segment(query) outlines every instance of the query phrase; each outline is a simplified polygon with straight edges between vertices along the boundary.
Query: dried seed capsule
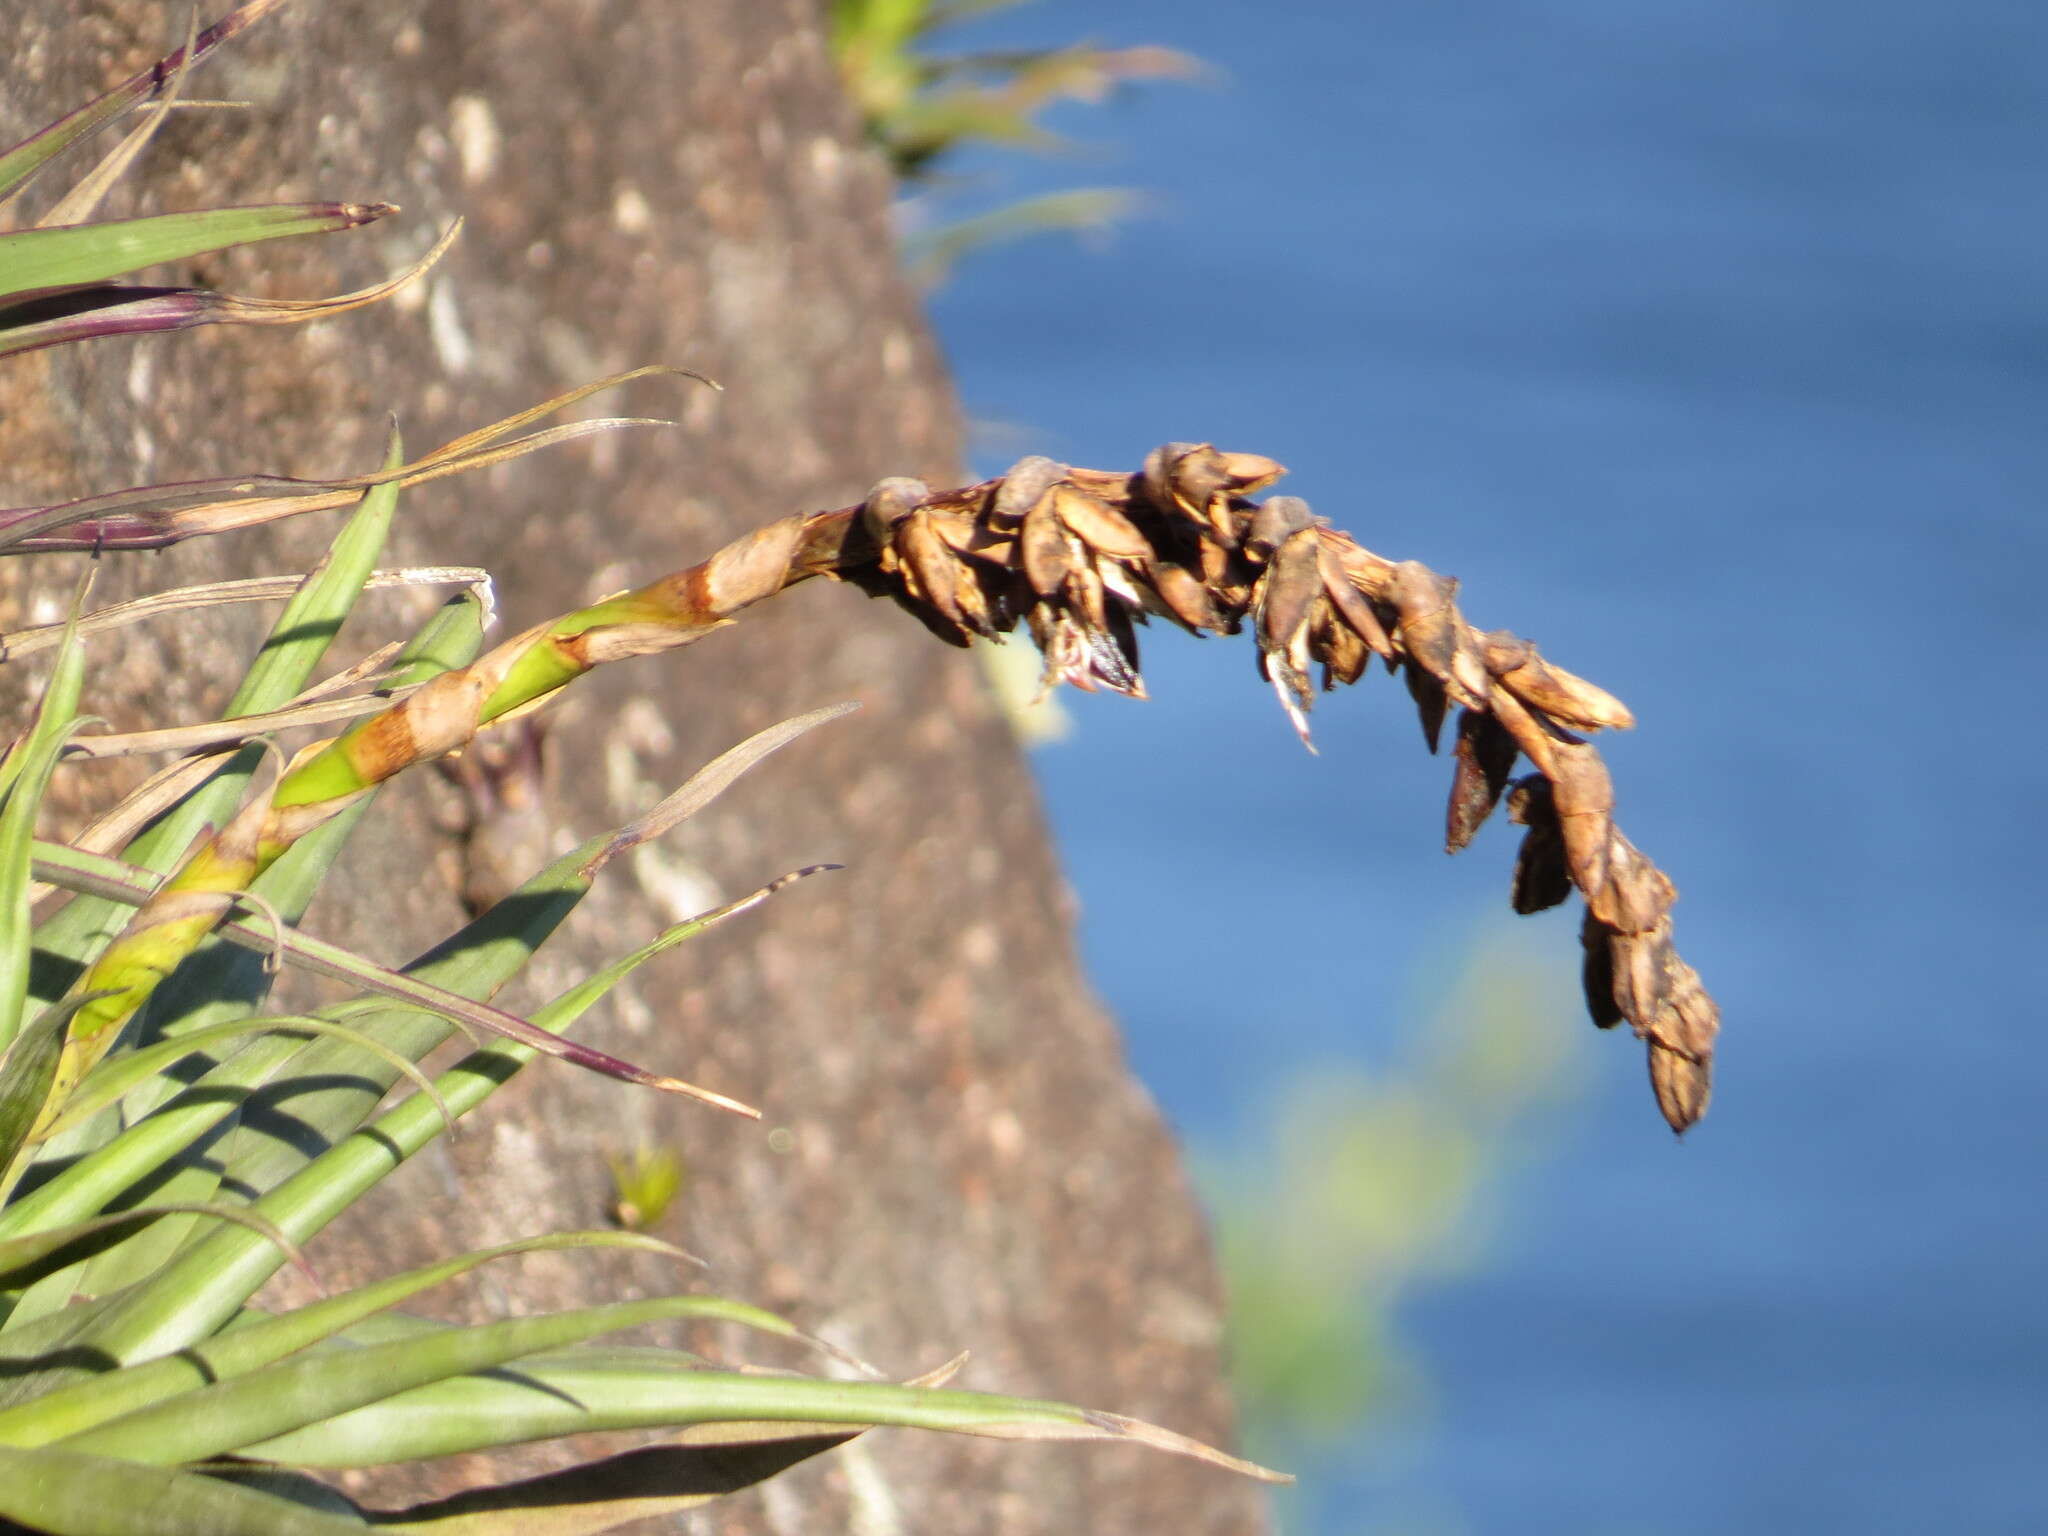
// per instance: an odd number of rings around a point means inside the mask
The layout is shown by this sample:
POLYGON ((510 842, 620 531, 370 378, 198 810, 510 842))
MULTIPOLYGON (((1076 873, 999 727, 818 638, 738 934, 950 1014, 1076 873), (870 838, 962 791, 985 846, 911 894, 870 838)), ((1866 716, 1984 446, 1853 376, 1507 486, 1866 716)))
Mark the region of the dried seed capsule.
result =
POLYGON ((862 520, 878 545, 889 545, 893 528, 932 496, 926 482, 910 477, 890 477, 879 482, 871 489, 862 505, 862 520))
POLYGON ((1325 542, 1319 541, 1318 562, 1326 593, 1346 623, 1373 652, 1388 660, 1395 656, 1395 648, 1370 600, 1352 584, 1339 556, 1325 542))
POLYGON ((1263 488, 1287 473, 1285 466, 1263 455, 1241 452, 1227 452, 1219 455, 1222 470, 1227 477, 1231 488, 1237 494, 1246 495, 1263 488))
POLYGON ((1669 958, 1666 994, 1670 1008, 1677 1021, 1677 1043, 1695 1059, 1703 1063, 1710 1061, 1720 1022, 1718 1007, 1704 988, 1695 969, 1673 953, 1669 958))
POLYGON ((1611 1029, 1622 1021, 1625 1016, 1615 997, 1615 973, 1611 945, 1614 933, 1587 908, 1582 920, 1581 941, 1583 951, 1582 986, 1589 1015, 1598 1028, 1611 1029))
POLYGON ((1245 545, 1260 556, 1268 557, 1292 535, 1312 529, 1317 521, 1307 502, 1301 498, 1289 496, 1274 496, 1259 506, 1253 514, 1245 545))
POLYGON ((1230 622, 1217 607, 1204 584, 1180 564, 1154 560, 1146 571, 1146 576, 1167 615, 1194 632, 1226 629, 1230 622))
POLYGON ((1650 1026, 1666 1008, 1666 965, 1673 958, 1667 928, 1641 934, 1614 933, 1610 946, 1615 1005, 1636 1027, 1639 1033, 1650 1034, 1650 1026))
POLYGON ((1074 612, 1084 627, 1092 632, 1106 629, 1111 604, 1098 571, 1092 563, 1084 564, 1078 558, 1061 593, 1068 610, 1074 612))
POLYGON ((1108 608, 1106 628, 1090 637, 1095 641, 1093 649, 1096 672, 1107 686, 1129 697, 1143 699, 1148 696, 1140 670, 1138 642, 1130 612, 1119 605, 1113 604, 1108 608))
POLYGON ((1095 497, 1070 485, 1062 484, 1053 487, 1050 493, 1052 506, 1061 521, 1098 555, 1141 561, 1152 553, 1151 544, 1121 512, 1095 497))
POLYGON ((1516 862, 1511 893, 1512 909, 1525 915, 1557 906, 1569 896, 1572 886, 1565 860, 1563 841, 1548 780, 1535 773, 1517 781, 1507 797, 1510 820, 1527 828, 1516 862))
POLYGON ((1447 710, 1447 697, 1441 683, 1411 657, 1401 669, 1405 684, 1416 704, 1423 735, 1429 751, 1433 754, 1438 752, 1442 726, 1447 710))
POLYGON ((989 505, 990 519, 1007 527, 1016 525, 1057 484, 1070 472, 1067 466, 1044 456, 1030 456, 1013 465, 999 483, 989 505))
POLYGON ((1171 480, 1176 498, 1191 511, 1207 515, 1216 498, 1227 495, 1239 483, 1213 445, 1204 443, 1191 446, 1172 463, 1171 480))
POLYGON ((1485 638, 1483 659, 1488 671, 1528 704, 1580 730, 1627 729, 1635 724, 1633 715, 1622 702, 1604 690, 1546 661, 1533 644, 1515 639, 1512 647, 1497 645, 1492 635, 1485 638))
POLYGON ((1661 872, 1616 828, 1611 828, 1606 845, 1607 866, 1604 885, 1596 892, 1588 892, 1588 903, 1619 931, 1627 933, 1647 932, 1665 922, 1677 895, 1671 880, 1661 872))
POLYGON ((1337 683, 1354 684, 1363 675, 1373 654, 1353 629, 1335 617, 1330 604, 1325 599, 1317 604, 1316 615, 1311 624, 1311 654, 1324 665, 1323 688, 1329 692, 1337 683))
POLYGON ((1452 853, 1462 851, 1490 815, 1502 795, 1519 754, 1514 741, 1491 715, 1467 709, 1460 712, 1455 742, 1456 767, 1447 810, 1446 851, 1452 853))
POLYGON ((1674 1053, 1652 1046, 1649 1055, 1649 1068, 1653 1089, 1665 1119, 1675 1132, 1681 1134, 1703 1117, 1711 1096, 1711 1073, 1707 1063, 1691 1061, 1674 1053))
MULTIPOLYGON (((1178 506, 1173 480, 1174 467, 1181 458, 1200 445, 1174 441, 1155 448, 1146 457, 1141 474, 1141 482, 1148 500, 1161 512, 1171 514, 1178 506)), ((1195 509, 1179 509, 1190 512, 1195 509)))
POLYGON ((1307 629, 1312 606, 1322 595, 1322 585, 1315 557, 1313 529, 1302 528, 1283 542, 1254 586, 1253 603, 1261 646, 1269 650, 1292 651, 1307 629))
POLYGON ((906 578, 916 592, 954 623, 963 624, 964 618, 955 595, 959 571, 957 558, 933 527, 930 515, 917 510, 901 521, 895 530, 895 544, 904 567, 906 578))
POLYGON ((1051 597, 1061 590, 1072 567, 1067 536, 1047 501, 1040 501, 1026 515, 1019 531, 1018 544, 1024 573, 1035 591, 1042 597, 1051 597))
POLYGON ((1398 612, 1401 640, 1410 654, 1439 680, 1450 677, 1454 643, 1456 583, 1412 559, 1395 564, 1388 586, 1387 596, 1398 612))

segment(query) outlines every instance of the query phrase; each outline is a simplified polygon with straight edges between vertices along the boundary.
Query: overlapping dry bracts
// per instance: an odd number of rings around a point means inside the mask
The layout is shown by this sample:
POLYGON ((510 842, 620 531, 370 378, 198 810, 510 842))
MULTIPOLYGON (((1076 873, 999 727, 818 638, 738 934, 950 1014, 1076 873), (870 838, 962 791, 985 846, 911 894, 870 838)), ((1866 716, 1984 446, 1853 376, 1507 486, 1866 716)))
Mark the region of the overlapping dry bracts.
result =
POLYGON ((78 1011, 67 1077, 86 1068, 204 927, 195 902, 215 908, 307 832, 401 769, 458 749, 486 725, 517 715, 600 663, 687 645, 795 582, 826 575, 894 599, 939 636, 962 647, 1026 624, 1044 656, 1046 681, 1144 696, 1135 627, 1156 614, 1197 633, 1254 630, 1260 665, 1304 740, 1316 691, 1359 680, 1374 656, 1405 679, 1433 752, 1452 706, 1458 713, 1446 844, 1462 849, 1506 793, 1510 817, 1527 829, 1512 884, 1515 909, 1530 913, 1584 895, 1587 1004, 1602 1028, 1626 1020, 1649 1047, 1652 1080, 1667 1121, 1682 1131, 1705 1110, 1717 1010, 1669 939, 1674 886, 1612 823, 1613 787, 1595 749, 1579 733, 1632 725, 1629 711, 1605 691, 1545 661, 1528 641, 1468 625, 1456 607, 1456 583, 1413 561, 1389 562, 1323 522, 1298 498, 1247 499, 1284 473, 1271 459, 1176 443, 1155 451, 1136 475, 1068 468, 1043 458, 1025 459, 1000 479, 941 493, 906 478, 881 481, 860 506, 777 521, 729 545, 707 561, 522 634, 294 760, 272 794, 194 856, 80 985, 110 994, 78 1011), (1520 758, 1536 770, 1509 786, 1520 758))
POLYGON ((1196 633, 1253 630, 1261 669, 1306 743, 1308 712, 1320 689, 1360 680, 1374 656, 1404 679, 1433 752, 1451 709, 1458 711, 1446 846, 1460 851, 1506 793, 1510 818, 1526 828, 1512 886, 1515 910, 1530 913, 1561 903, 1575 887, 1585 899, 1583 977, 1590 1014, 1604 1028, 1626 1020, 1648 1046, 1651 1077, 1662 1113, 1681 1132, 1705 1111, 1718 1010, 1670 941, 1674 886, 1615 826, 1610 776, 1584 733, 1633 725, 1629 711, 1608 693, 1544 660, 1533 645, 1504 631, 1479 632, 1459 614, 1456 582, 1414 561, 1389 561, 1324 523, 1297 497, 1247 498, 1284 472, 1271 459, 1173 443, 1155 451, 1136 475, 1079 470, 1032 457, 990 483, 936 495, 914 480, 884 480, 858 509, 818 515, 806 526, 804 575, 825 571, 897 600, 940 636, 961 645, 1026 623, 1044 655, 1046 680, 1143 696, 1135 626, 1156 614, 1196 633), (1536 771, 1514 782, 1522 758, 1536 771))

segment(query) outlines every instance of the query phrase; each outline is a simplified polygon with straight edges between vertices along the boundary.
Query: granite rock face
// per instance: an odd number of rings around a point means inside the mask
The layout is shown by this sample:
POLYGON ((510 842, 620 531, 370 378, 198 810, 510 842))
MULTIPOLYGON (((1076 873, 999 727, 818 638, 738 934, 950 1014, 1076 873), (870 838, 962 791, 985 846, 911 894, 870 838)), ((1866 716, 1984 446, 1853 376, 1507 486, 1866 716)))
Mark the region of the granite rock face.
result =
MULTIPOLYGON (((1228 1443, 1214 1266, 1177 1152, 1079 973, 1032 783, 970 660, 937 645, 895 610, 813 583, 688 651, 609 668, 553 719, 539 808, 485 829, 515 866, 629 817, 732 741, 785 715, 847 698, 865 707, 786 751, 630 870, 615 870, 539 964, 523 1003, 689 911, 809 861, 848 865, 641 973, 588 1038, 767 1108, 761 1127, 555 1066, 528 1071, 455 1142, 424 1155, 314 1251, 333 1286, 487 1242, 605 1219, 609 1153, 665 1145, 686 1158, 692 1181, 660 1232, 709 1260, 715 1289, 777 1308, 890 1370, 917 1371, 969 1347, 965 1384, 1110 1407, 1228 1443)), ((111 212, 315 197, 398 202, 404 214, 348 236, 275 245, 194 264, 227 291, 300 297, 357 287, 403 265, 459 214, 468 227, 450 258, 408 299, 303 330, 215 330, 20 359, 0 369, 0 503, 18 506, 126 484, 255 470, 338 475, 374 465, 392 411, 415 452, 610 370, 667 361, 718 377, 723 394, 663 379, 631 386, 622 412, 677 417, 678 429, 616 435, 407 493, 392 559, 488 565, 511 628, 698 558, 769 517, 850 502, 884 474, 957 475, 959 411, 889 243, 887 171, 862 149, 826 58, 815 0, 420 5, 342 0, 285 9, 205 66, 198 90, 251 107, 176 118, 111 212)), ((1260 1491, 1212 1470, 1117 1448, 1013 1446, 900 1435, 874 1437, 691 1521, 691 1530, 1239 1533, 1263 1528, 1260 1491)), ((459 921, 455 788, 418 771, 389 790, 308 926, 395 962, 459 921)), ((184 31, 183 9, 133 0, 13 0, 0 132, 6 142, 161 53, 184 31)), ((206 717, 268 616, 247 610, 130 630, 96 647, 90 708, 124 726, 206 717)), ((672 1271, 617 1255, 551 1255, 494 1267, 437 1305, 497 1314, 675 1288, 672 1271)), ((100 597, 307 565, 336 526, 334 513, 115 562, 100 597)), ((0 564, 0 626, 22 623, 72 557, 0 564)), ((372 594, 344 640, 356 653, 417 623, 424 599, 372 594)), ((488 1469, 460 1461, 359 1486, 382 1501, 455 1486, 488 1469)), ((506 1455, 498 1471, 558 1465, 560 1449, 506 1455)))

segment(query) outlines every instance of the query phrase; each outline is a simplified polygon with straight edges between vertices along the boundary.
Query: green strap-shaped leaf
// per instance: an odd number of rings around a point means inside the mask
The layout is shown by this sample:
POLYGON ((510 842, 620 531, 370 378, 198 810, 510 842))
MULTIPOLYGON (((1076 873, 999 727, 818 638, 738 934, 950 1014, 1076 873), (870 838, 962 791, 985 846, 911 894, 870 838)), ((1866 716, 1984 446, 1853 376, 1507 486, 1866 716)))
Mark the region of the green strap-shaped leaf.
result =
POLYGON ((315 1510, 300 1503, 196 1474, 52 1448, 22 1449, 0 1447, 0 1517, 49 1536, 361 1536, 370 1527, 359 1518, 315 1510))
MULTIPOLYGON (((140 1120, 110 1149, 94 1136, 75 1146, 54 1140, 45 1153, 91 1151, 17 1209, 0 1212, 0 1232, 25 1229, 24 1222, 75 1220, 95 1212, 136 1179, 174 1169, 156 1190, 162 1201, 204 1202, 214 1197, 221 1171, 217 1159, 173 1160, 236 1113, 245 1095, 288 1063, 303 1044, 272 1039, 254 1042, 192 1090, 166 1079, 161 1098, 182 1095, 175 1112, 159 1118, 147 1089, 130 1101, 140 1120)), ((382 544, 389 508, 367 498, 322 567, 308 579, 302 596, 273 629, 272 644, 288 647, 352 601, 382 544)), ((260 1002, 269 982, 259 966, 235 967, 234 950, 224 957, 204 950, 166 983, 165 1015, 174 1027, 245 1017, 260 1002)), ((22 1300, 27 1316, 70 1304, 77 1290, 104 1295, 159 1269, 192 1229, 191 1219, 172 1215, 97 1257, 80 1277, 54 1276, 22 1300)), ((255 889, 289 922, 303 912, 339 850, 371 803, 368 798, 310 835, 257 881, 255 889)), ((423 678, 469 659, 481 643, 480 606, 471 594, 447 602, 400 654, 396 664, 405 679, 423 678)), ((318 660, 318 649, 300 646, 291 666, 237 695, 260 708, 267 692, 296 690, 318 660)))
MULTIPOLYGON (((245 917, 212 924, 221 938, 264 955, 275 954, 318 975, 354 983, 376 994, 484 1033, 502 1036, 619 1080, 704 1099, 750 1115, 757 1112, 677 1079, 644 1069, 588 1046, 564 1041, 526 1019, 402 972, 388 969, 339 946, 269 922, 266 918, 245 917)), ((140 873, 108 858, 39 843, 34 872, 52 883, 112 895, 141 906, 155 894, 140 873)))
POLYGON ((221 1455, 328 1419, 409 1389, 473 1371, 487 1371, 538 1351, 646 1324, 701 1315, 721 1305, 713 1298, 684 1296, 645 1299, 534 1317, 514 1318, 373 1347, 298 1356, 136 1411, 59 1441, 71 1449, 170 1466, 221 1455))
POLYGON ((1148 1423, 1061 1403, 935 1388, 694 1369, 587 1370, 557 1358, 439 1380, 243 1449, 245 1455, 298 1466, 344 1468, 444 1455, 583 1432, 732 1422, 787 1425, 799 1437, 894 1425, 1013 1440, 1122 1441, 1189 1457, 1266 1481, 1288 1481, 1284 1476, 1148 1423))
POLYGON ((114 1241, 146 1224, 167 1210, 179 1210, 224 1221, 246 1229, 295 1263, 305 1262, 294 1243, 268 1220, 243 1206, 213 1205, 195 1206, 145 1206, 81 1222, 0 1239, 0 1287, 13 1288, 28 1284, 42 1275, 75 1261, 74 1249, 114 1241))
MULTIPOLYGON (((316 1232, 410 1154, 387 1142, 351 1135, 398 1075, 344 1047, 323 1041, 299 1046, 291 1059, 294 1080, 318 1087, 294 1087, 290 1101, 291 1120, 301 1135, 333 1137, 337 1143, 309 1164, 305 1144, 244 1126, 232 1134, 222 1152, 228 1175, 238 1186, 272 1190, 258 1205, 268 1214, 283 1208, 301 1231, 316 1232)), ((89 1344, 129 1363, 153 1358, 204 1339, 241 1308, 277 1267, 261 1246, 217 1245, 209 1233, 94 1324, 89 1344)), ((487 995, 521 969, 533 949, 572 910, 586 890, 575 888, 575 855, 570 855, 514 895, 407 969, 414 974, 470 996, 487 995)), ((444 1021, 406 1008, 348 1012, 347 1021, 417 1061, 453 1032, 444 1021)), ((452 1107, 447 1073, 436 1082, 452 1107)))
POLYGON ((175 1165, 178 1155, 232 1116, 249 1095, 284 1069, 304 1046, 299 1040, 276 1037, 260 1040, 216 1065, 172 1099, 67 1167, 0 1214, 0 1238, 86 1219, 138 1182, 175 1165))
MULTIPOLYGON (((243 1129, 228 1144, 227 1175, 243 1187, 268 1190, 256 1208, 304 1241, 440 1132, 439 1115, 420 1099, 410 1100, 380 1118, 368 1133, 352 1135, 396 1078, 327 1041, 303 1047, 293 1066, 294 1077, 327 1079, 319 1088, 292 1092, 290 1111, 295 1127, 333 1138, 335 1144, 309 1164, 302 1144, 243 1129)), ((223 1234, 208 1234, 96 1326, 91 1343, 126 1363, 149 1359, 201 1340, 242 1307, 277 1267, 274 1256, 259 1247, 219 1241, 223 1234)), ((614 836, 595 838, 558 860, 469 926, 407 967, 408 974, 467 996, 486 996, 516 972, 590 888, 594 868, 621 848, 614 836)), ((523 1047, 509 1045, 474 1053, 436 1082, 457 1116, 484 1100, 531 1058, 523 1047)), ((339 1014, 415 1061, 439 1045, 451 1031, 444 1022, 406 1009, 339 1014)), ((731 770, 802 734, 786 721, 720 755, 664 804, 692 810, 709 801, 702 786, 723 787, 738 775, 731 770)), ((534 1023, 561 1034, 638 960, 631 958, 614 967, 535 1014, 534 1023)), ((641 952, 639 959, 765 899, 788 878, 672 931, 641 952)), ((658 811, 635 824, 651 837, 672 823, 658 811)), ((800 718, 814 726, 843 712, 835 708, 800 718)))
POLYGON ((413 1063, 380 1042, 339 1021, 308 1015, 276 1015, 239 1018, 182 1031, 151 1046, 123 1051, 100 1063, 73 1094, 51 1134, 57 1134, 121 1099, 133 1089, 152 1079, 162 1081, 167 1069, 190 1056, 220 1044, 270 1034, 297 1040, 315 1036, 339 1040, 382 1059, 435 1101, 439 1096, 431 1080, 413 1063))
POLYGON ((0 234, 0 300, 43 291, 85 286, 140 269, 245 244, 300 235, 336 232, 378 220, 395 211, 390 205, 325 202, 222 208, 0 234))
MULTIPOLYGON (((46 1444, 155 1403, 249 1373, 334 1336, 414 1296, 500 1258, 527 1253, 589 1247, 627 1248, 681 1256, 671 1245, 638 1234, 596 1231, 556 1234, 505 1244, 426 1266, 276 1316, 250 1321, 188 1350, 127 1369, 107 1371, 0 1412, 0 1444, 28 1446, 46 1444)), ((793 1332, 782 1320, 759 1314, 782 1332, 793 1332)))
POLYGON ((10 1191, 17 1161, 24 1166, 30 1138, 55 1085, 68 1019, 86 1000, 80 997, 47 1009, 0 1054, 0 1201, 10 1191))
MULTIPOLYGON (((370 487, 322 560, 287 603, 224 712, 224 719, 277 708, 304 688, 360 596, 386 544, 398 503, 399 485, 394 481, 370 487)), ((383 469, 393 471, 404 463, 402 441, 395 425, 389 435, 383 469)), ((420 665, 425 658, 416 654, 400 665, 414 674, 404 681, 421 681, 440 668, 420 665)))
MULTIPOLYGON (((445 1123, 433 1101, 418 1097, 403 1102, 357 1135, 346 1137, 308 1164, 301 1150, 266 1137, 253 1138, 251 1155, 231 1166, 237 1183, 254 1182, 255 1171, 278 1166, 290 1172, 255 1208, 309 1237, 437 1135, 445 1123)), ((152 1286, 130 1298, 93 1331, 92 1344, 127 1359, 147 1359, 179 1347, 173 1340, 199 1339, 231 1315, 278 1267, 274 1256, 257 1247, 217 1243, 209 1236, 152 1286)), ((458 1116, 473 1109, 533 1058, 530 1049, 507 1043, 471 1054, 436 1080, 443 1104, 458 1116)), ((727 915, 759 903, 761 892, 672 930, 641 951, 574 988, 535 1016, 551 1028, 565 1029, 637 963, 727 915)), ((193 1110, 203 1113, 205 1082, 192 1092, 193 1110)), ((292 1101, 296 1113, 315 1094, 297 1094, 292 1101)), ((295 1072, 315 1076, 302 1059, 295 1072)), ((127 1134, 135 1137, 151 1124, 147 1121, 127 1134)), ((408 1015, 415 1027, 433 1022, 408 1015)), ((320 1094, 362 1090, 320 1089, 320 1094)))
POLYGON ((14 310, 15 324, 0 318, 0 357, 50 347, 116 336, 132 336, 186 329, 207 324, 278 325, 307 323, 373 304, 405 287, 438 261, 459 226, 452 225, 443 240, 394 278, 348 293, 312 300, 250 299, 194 287, 158 287, 111 283, 68 290, 55 302, 14 310))
MULTIPOLYGON (((27 997, 31 943, 29 887, 34 824, 47 784, 77 715, 84 672, 84 656, 75 631, 85 589, 81 584, 31 731, 10 753, 1 774, 7 779, 5 806, 0 806, 0 1050, 4 1050, 20 1029, 27 997)), ((0 1158, 0 1174, 7 1164, 0 1158)))

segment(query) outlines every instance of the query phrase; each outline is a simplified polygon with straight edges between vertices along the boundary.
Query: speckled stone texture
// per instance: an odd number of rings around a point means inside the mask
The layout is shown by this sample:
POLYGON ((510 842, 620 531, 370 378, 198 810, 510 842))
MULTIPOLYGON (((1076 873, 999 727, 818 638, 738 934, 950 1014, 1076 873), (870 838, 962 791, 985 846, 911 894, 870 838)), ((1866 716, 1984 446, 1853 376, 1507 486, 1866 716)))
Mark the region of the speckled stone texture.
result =
MULTIPOLYGON (((506 1237, 603 1221, 610 1188, 604 1153, 665 1144, 687 1157, 692 1182, 661 1232, 708 1259, 713 1288, 774 1307, 891 1370, 917 1371, 970 1347, 966 1384, 1112 1407, 1228 1444, 1216 1275, 1178 1155, 1079 974, 1032 784, 971 663, 889 608, 813 583, 688 651, 614 667, 559 714, 537 854, 634 814, 728 743, 787 714, 847 698, 865 707, 787 751, 632 868, 614 868, 515 1002, 525 1002, 711 898, 817 859, 849 865, 648 969, 589 1031, 596 1042, 767 1107, 760 1127, 556 1066, 534 1069, 314 1249, 330 1286, 506 1237)), ((549 0, 433 6, 338 0, 286 9, 207 65, 194 87, 251 107, 176 119, 113 212, 309 197, 394 201, 405 214, 362 231, 195 262, 187 272, 235 292, 304 297, 368 283, 416 255, 457 214, 469 222, 454 255, 408 300, 304 330, 204 331, 0 364, 0 502, 24 505, 132 483, 252 470, 336 474, 374 465, 389 411, 417 451, 611 369, 668 361, 717 376, 724 394, 662 380, 632 387, 625 411, 679 417, 679 429, 614 436, 407 494, 394 559, 488 564, 514 628, 699 557, 760 520, 851 501, 883 474, 956 475, 959 413, 921 315, 894 271, 886 179, 836 92, 813 0, 549 0)), ((1264 1527, 1259 1490, 1219 1472, 1122 1447, 1018 1446, 898 1434, 873 1437, 678 1527, 701 1531, 1241 1533, 1264 1527)), ((456 792, 418 772, 388 792, 308 926, 398 961, 459 920, 442 832, 456 792)), ((10 0, 0 134, 7 142, 166 50, 184 30, 175 5, 10 0)), ((206 717, 268 616, 251 610, 157 623, 96 645, 89 708, 124 726, 206 717)), ((674 1288, 687 1274, 607 1255, 557 1255, 497 1266, 432 1303, 455 1314, 522 1311, 674 1288)), ((307 565, 336 526, 334 514, 115 563, 100 597, 307 565)), ((69 556, 0 566, 0 626, 22 623, 76 568, 69 556)), ((343 640, 352 655, 418 621, 426 600, 373 594, 343 640)), ((471 1458, 355 1485, 392 1500, 455 1486, 491 1470, 471 1458)), ((560 1464, 560 1447, 505 1456, 500 1471, 560 1464)), ((94 769, 75 796, 106 794, 120 770, 94 769)))

